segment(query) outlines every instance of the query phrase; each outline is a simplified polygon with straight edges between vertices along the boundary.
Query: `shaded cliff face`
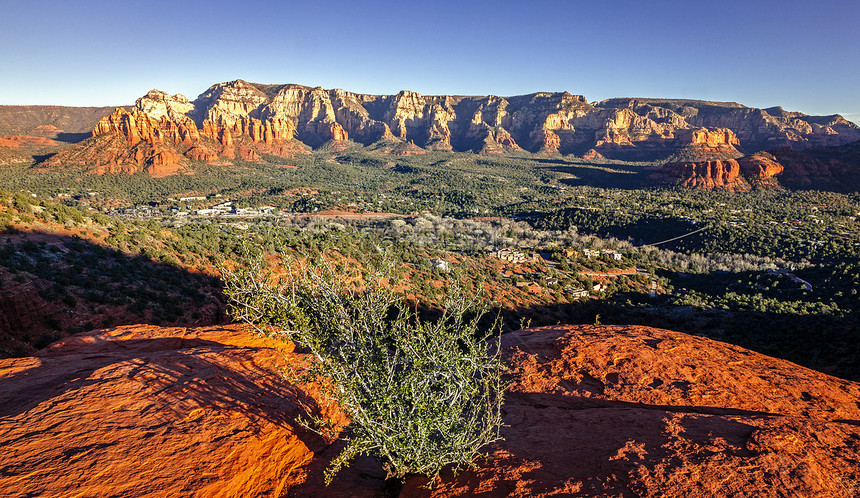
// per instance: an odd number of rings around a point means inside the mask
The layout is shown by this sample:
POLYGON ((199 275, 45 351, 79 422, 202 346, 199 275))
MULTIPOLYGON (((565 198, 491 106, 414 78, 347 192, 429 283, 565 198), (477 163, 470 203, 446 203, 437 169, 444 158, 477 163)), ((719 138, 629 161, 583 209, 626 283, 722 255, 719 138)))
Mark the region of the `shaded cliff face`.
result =
POLYGON ((775 108, 764 110, 728 103, 648 99, 614 99, 596 103, 569 93, 540 93, 510 97, 486 96, 427 96, 407 90, 394 95, 371 95, 297 85, 263 85, 238 80, 214 85, 193 101, 154 89, 138 100, 131 111, 120 110, 100 121, 92 133, 96 137, 108 134, 123 135, 129 147, 138 150, 101 157, 59 155, 54 163, 99 164, 95 171, 136 171, 148 168, 165 172, 182 171, 187 158, 199 161, 240 158, 253 159, 266 153, 285 157, 327 144, 351 141, 366 145, 385 143, 407 143, 426 150, 471 151, 484 154, 535 153, 543 155, 572 154, 632 160, 674 159, 688 161, 733 159, 750 152, 777 146, 806 147, 844 144, 860 139, 860 128, 838 116, 814 117, 775 108), (237 153, 237 140, 245 149, 243 154, 237 153), (176 157, 164 153, 165 146, 169 147, 176 157))
POLYGON ((860 188, 860 141, 851 144, 835 147, 827 147, 815 148, 802 151, 797 151, 785 147, 771 151, 775 159, 786 169, 781 181, 789 187, 798 188, 813 188, 823 186, 840 190, 855 191, 860 188))
MULTIPOLYGON (((478 467, 455 476, 445 473, 432 489, 422 488, 422 479, 409 479, 399 496, 727 496, 854 496, 860 479, 856 462, 860 455, 860 386, 738 347, 680 333, 638 326, 558 326, 507 333, 501 341, 510 384, 504 407, 503 440, 488 446, 489 458, 477 461, 478 467)), ((339 473, 329 488, 322 485, 322 471, 343 448, 301 428, 295 418, 312 414, 345 423, 342 413, 319 395, 315 385, 296 386, 283 381, 277 373, 284 368, 300 368, 308 359, 289 344, 254 336, 240 327, 173 328, 133 325, 78 334, 28 357, 0 360, 0 445, 8 450, 0 464, 0 488, 14 496, 111 495, 134 496, 384 496, 382 464, 364 457, 339 473)))

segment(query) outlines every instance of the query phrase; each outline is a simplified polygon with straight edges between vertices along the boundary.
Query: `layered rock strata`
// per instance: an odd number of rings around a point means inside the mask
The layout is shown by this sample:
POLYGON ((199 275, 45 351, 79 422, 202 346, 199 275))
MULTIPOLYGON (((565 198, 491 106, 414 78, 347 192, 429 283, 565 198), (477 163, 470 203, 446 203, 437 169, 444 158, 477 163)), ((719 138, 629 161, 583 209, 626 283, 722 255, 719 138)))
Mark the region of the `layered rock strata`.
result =
POLYGON ((728 160, 721 160, 681 163, 671 163, 663 166, 658 173, 658 179, 662 176, 666 183, 673 183, 687 187, 710 190, 719 188, 723 188, 734 191, 749 191, 749 186, 740 174, 740 166, 736 160, 730 159, 728 160))
POLYGON ((403 91, 395 95, 371 95, 295 85, 260 85, 238 80, 214 85, 192 102, 180 95, 169 96, 155 89, 136 101, 136 110, 157 121, 165 118, 187 128, 187 117, 193 118, 203 133, 217 140, 225 129, 235 135, 247 135, 255 142, 288 141, 294 137, 314 147, 329 140, 354 140, 364 144, 393 139, 409 140, 422 147, 479 151, 489 144, 500 149, 559 152, 628 146, 671 150, 688 145, 705 145, 711 148, 765 145, 788 145, 801 146, 842 144, 860 139, 860 129, 840 116, 812 117, 775 108, 766 110, 748 108, 732 103, 646 99, 619 99, 590 103, 584 97, 564 93, 540 93, 511 97, 425 96, 417 92, 403 91))
POLYGON ((650 99, 615 99, 591 103, 584 96, 544 92, 512 97, 486 96, 427 96, 408 90, 392 95, 372 95, 294 85, 261 85, 238 80, 214 85, 192 102, 185 97, 154 90, 137 100, 132 111, 120 109, 100 121, 93 132, 94 136, 112 134, 124 136, 129 148, 145 141, 153 149, 144 151, 141 165, 148 165, 157 144, 174 145, 174 152, 194 160, 213 161, 211 154, 187 153, 200 142, 220 158, 237 158, 234 146, 243 145, 258 154, 287 156, 330 143, 334 150, 342 150, 348 140, 367 146, 386 142, 411 143, 426 150, 448 150, 500 154, 529 152, 547 155, 572 154, 621 159, 653 160, 673 156, 676 161, 723 161, 768 147, 789 146, 796 148, 844 144, 860 139, 860 128, 840 116, 812 117, 775 108, 765 110, 748 108, 735 103, 650 99))
POLYGON ((779 186, 774 176, 781 174, 784 168, 772 155, 764 152, 760 152, 755 154, 735 159, 676 162, 665 164, 651 177, 659 183, 679 185, 687 187, 710 190, 717 189, 724 189, 732 191, 749 191, 751 187, 766 188, 774 188, 779 186))

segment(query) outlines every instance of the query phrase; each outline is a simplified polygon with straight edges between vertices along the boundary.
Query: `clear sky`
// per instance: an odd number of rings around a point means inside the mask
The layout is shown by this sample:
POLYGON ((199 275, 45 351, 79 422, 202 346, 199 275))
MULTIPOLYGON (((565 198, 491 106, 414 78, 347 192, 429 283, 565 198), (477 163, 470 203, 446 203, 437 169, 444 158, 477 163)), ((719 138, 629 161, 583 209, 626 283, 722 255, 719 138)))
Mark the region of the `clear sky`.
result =
POLYGON ((271 1, 5 0, 0 11, 0 104, 111 105, 129 104, 153 87, 194 98, 212 84, 239 78, 260 83, 295 83, 369 93, 394 93, 405 88, 426 94, 513 95, 542 91, 569 91, 592 100, 626 96, 687 98, 735 101, 753 107, 776 106, 812 114, 838 113, 860 123, 860 4, 857 0, 585 1, 545 0, 532 2, 471 0, 406 1, 271 1))

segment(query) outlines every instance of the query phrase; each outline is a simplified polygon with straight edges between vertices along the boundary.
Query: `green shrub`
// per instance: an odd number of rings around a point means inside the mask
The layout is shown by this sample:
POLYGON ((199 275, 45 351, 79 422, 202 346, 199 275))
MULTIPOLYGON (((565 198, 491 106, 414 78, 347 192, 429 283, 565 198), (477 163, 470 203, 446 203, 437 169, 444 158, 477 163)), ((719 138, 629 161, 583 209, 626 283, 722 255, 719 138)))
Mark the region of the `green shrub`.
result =
MULTIPOLYGON (((233 318, 262 327, 256 329, 293 340, 317 358, 313 367, 301 374, 294 374, 291 380, 312 381, 322 378, 330 379, 323 392, 339 403, 352 422, 340 435, 347 445, 326 471, 327 482, 356 456, 366 454, 381 458, 390 478, 402 479, 406 474, 422 474, 435 478, 443 467, 450 465, 456 470, 472 466, 483 445, 499 439, 503 388, 499 353, 484 340, 478 322, 484 310, 458 293, 447 298, 441 318, 431 321, 423 320, 393 291, 392 270, 369 269, 362 276, 324 262, 301 267, 279 287, 269 286, 271 273, 258 258, 244 270, 221 269, 233 318)), ((326 428, 327 421, 316 418, 310 424, 318 431, 326 428)), ((498 318, 491 327, 491 335, 501 331, 498 318)))

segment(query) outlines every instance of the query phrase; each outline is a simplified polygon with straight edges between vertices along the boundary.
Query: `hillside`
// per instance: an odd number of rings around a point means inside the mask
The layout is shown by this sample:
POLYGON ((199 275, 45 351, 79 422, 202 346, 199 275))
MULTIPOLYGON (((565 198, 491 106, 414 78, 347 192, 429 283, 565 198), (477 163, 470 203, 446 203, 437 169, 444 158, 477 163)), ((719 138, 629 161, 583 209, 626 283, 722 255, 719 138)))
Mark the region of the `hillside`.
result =
MULTIPOLYGON (((274 265, 293 255, 318 255, 370 264, 382 254, 396 265, 406 296, 421 307, 438 308, 451 284, 474 289, 504 319, 506 330, 559 323, 602 323, 654 325, 723 340, 847 379, 860 380, 857 289, 860 224, 856 222, 857 200, 841 194, 763 191, 734 194, 709 191, 685 191, 680 210, 678 192, 630 192, 587 189, 569 192, 566 202, 520 204, 512 217, 473 218, 335 210, 295 213, 210 214, 160 217, 155 209, 122 210, 114 217, 20 194, 0 194, 0 357, 26 355, 71 333, 123 324, 194 326, 223 323, 226 317, 215 264, 223 260, 243 261, 264 251, 274 265), (698 232, 659 248, 623 240, 629 237, 653 241, 673 238, 694 229, 698 232)), ((319 206, 315 197, 298 196, 295 206, 319 206)))
MULTIPOLYGON (((445 473, 432 491, 420 487, 421 479, 408 480, 398 496, 545 496, 563 494, 582 496, 853 496, 860 482, 856 461, 860 455, 860 384, 841 380, 733 346, 675 332, 644 327, 562 326, 525 330, 505 335, 502 341, 510 386, 505 406, 504 441, 491 446, 478 468, 455 477, 445 473)), ((126 326, 78 334, 26 358, 0 360, 0 446, 8 450, 0 467, 0 487, 15 496, 83 494, 137 496, 176 494, 200 496, 379 496, 385 494, 381 464, 366 458, 340 473, 330 488, 322 488, 321 471, 338 452, 338 447, 298 427, 295 416, 307 411, 338 419, 339 411, 319 400, 314 386, 292 386, 279 378, 278 366, 306 361, 291 345, 255 337, 235 326, 190 329, 126 326)))
POLYGON ((39 134, 53 133, 78 134, 89 133, 103 117, 111 113, 116 107, 79 107, 57 106, 18 106, 0 105, 0 135, 39 134))
POLYGON ((113 111, 114 107, 75 107, 53 106, 0 106, 0 166, 20 164, 29 164, 35 161, 44 160, 59 151, 90 136, 92 130, 99 120, 113 111))

